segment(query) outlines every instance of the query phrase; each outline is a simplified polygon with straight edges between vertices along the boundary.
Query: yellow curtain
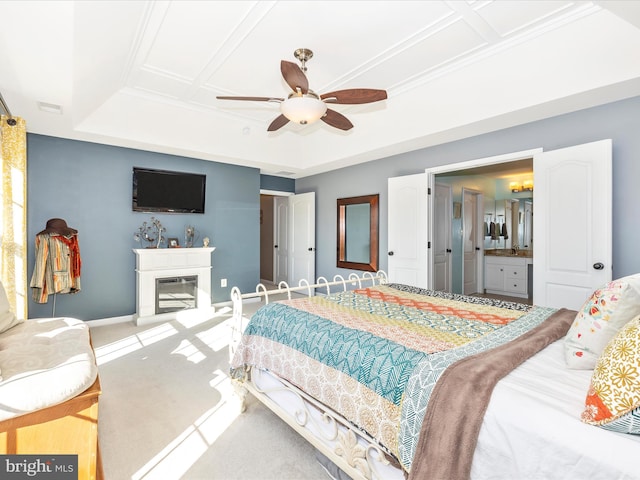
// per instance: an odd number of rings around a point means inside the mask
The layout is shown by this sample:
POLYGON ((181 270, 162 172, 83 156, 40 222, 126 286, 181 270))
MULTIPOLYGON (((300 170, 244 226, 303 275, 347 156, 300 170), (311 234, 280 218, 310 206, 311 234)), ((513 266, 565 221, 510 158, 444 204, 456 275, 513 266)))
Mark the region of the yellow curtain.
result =
POLYGON ((0 265, 0 279, 6 291, 11 308, 19 318, 27 318, 27 253, 26 230, 26 125, 24 119, 17 117, 12 118, 17 122, 13 126, 8 123, 9 117, 2 115, 0 119, 0 154, 2 162, 2 180, 1 193, 2 203, 0 229, 1 246, 0 265))

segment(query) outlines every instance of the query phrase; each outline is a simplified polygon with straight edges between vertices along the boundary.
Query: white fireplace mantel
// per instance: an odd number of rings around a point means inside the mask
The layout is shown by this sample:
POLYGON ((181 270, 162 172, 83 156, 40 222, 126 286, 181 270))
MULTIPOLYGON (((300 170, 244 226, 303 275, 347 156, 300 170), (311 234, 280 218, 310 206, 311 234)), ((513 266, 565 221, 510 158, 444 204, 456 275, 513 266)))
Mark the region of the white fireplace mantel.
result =
POLYGON ((136 256, 136 294, 137 304, 134 319, 137 325, 147 324, 152 322, 176 319, 181 315, 195 316, 208 318, 213 315, 214 311, 211 300, 211 254, 216 247, 203 247, 201 248, 168 248, 132 249, 136 256), (156 280, 164 278, 183 277, 197 276, 197 308, 167 313, 156 313, 156 280))

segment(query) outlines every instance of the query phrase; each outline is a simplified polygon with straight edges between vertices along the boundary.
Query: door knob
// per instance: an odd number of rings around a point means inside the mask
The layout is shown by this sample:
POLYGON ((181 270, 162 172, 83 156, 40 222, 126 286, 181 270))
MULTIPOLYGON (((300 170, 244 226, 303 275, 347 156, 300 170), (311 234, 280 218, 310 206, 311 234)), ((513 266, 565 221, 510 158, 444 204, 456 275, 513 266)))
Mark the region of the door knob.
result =
POLYGON ((604 269, 604 264, 599 262, 593 265, 593 268, 597 270, 601 270, 604 269))
POLYGON ((274 245, 274 248, 278 248, 278 245, 274 245))
POLYGON ((314 248, 313 247, 309 247, 308 250, 309 251, 314 251, 314 248))
POLYGON ((388 254, 389 256, 393 256, 394 254, 394 252, 393 251, 389 251, 388 254))
POLYGON ((450 249, 446 249, 447 254, 448 253, 451 253, 453 251, 450 249))

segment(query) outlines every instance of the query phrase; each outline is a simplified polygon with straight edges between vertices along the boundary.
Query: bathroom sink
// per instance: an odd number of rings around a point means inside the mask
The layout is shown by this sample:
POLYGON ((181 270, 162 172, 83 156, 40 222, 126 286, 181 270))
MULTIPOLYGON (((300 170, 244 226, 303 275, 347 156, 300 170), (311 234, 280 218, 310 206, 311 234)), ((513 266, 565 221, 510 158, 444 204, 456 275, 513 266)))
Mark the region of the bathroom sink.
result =
POLYGON ((483 252, 487 255, 497 256, 518 257, 532 257, 532 250, 518 250, 514 252, 510 249, 488 249, 483 252))

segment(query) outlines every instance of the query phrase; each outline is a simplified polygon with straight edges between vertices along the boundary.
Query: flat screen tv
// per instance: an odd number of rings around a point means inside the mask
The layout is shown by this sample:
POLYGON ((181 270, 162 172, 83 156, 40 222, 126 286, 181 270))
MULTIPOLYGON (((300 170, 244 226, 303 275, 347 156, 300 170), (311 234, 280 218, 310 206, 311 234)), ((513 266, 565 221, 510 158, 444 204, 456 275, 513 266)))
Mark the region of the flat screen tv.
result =
POLYGON ((148 212, 191 213, 198 213, 203 214, 205 210, 205 197, 206 175, 189 173, 133 167, 133 186, 132 205, 133 211, 148 212))

